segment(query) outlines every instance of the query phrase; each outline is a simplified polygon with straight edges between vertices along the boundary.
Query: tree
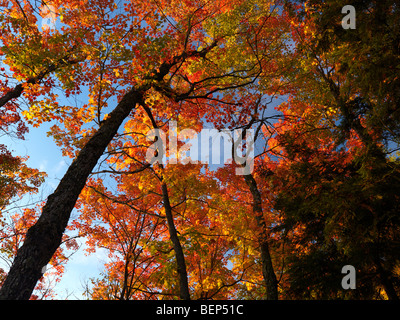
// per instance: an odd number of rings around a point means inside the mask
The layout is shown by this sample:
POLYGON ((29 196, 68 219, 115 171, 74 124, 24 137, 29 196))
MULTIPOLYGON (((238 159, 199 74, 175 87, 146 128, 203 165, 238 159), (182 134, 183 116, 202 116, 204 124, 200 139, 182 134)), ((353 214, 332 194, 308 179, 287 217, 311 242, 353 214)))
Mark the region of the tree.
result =
MULTIPOLYGON (((65 134, 56 133, 57 126, 52 131, 59 144, 66 144, 66 154, 77 155, 56 190, 48 199, 36 224, 29 229, 24 243, 18 253, 0 292, 2 299, 28 298, 40 276, 40 270, 50 259, 59 245, 74 205, 89 175, 122 124, 145 99, 147 91, 154 90, 170 101, 174 111, 185 110, 189 113, 196 109, 200 117, 207 114, 205 106, 211 104, 213 112, 240 105, 234 96, 235 90, 252 85, 264 70, 274 65, 262 51, 270 45, 276 44, 280 53, 284 48, 278 37, 266 38, 267 34, 272 34, 271 26, 280 24, 279 16, 271 14, 277 11, 275 3, 266 1, 261 7, 258 2, 242 2, 230 3, 222 1, 204 3, 195 1, 185 3, 165 2, 146 4, 133 2, 125 3, 123 12, 112 3, 101 1, 87 1, 77 6, 75 2, 63 3, 54 2, 53 7, 63 24, 60 29, 39 31, 36 25, 35 6, 27 2, 22 5, 18 2, 4 5, 2 35, 2 52, 14 78, 21 82, 3 96, 2 101, 7 102, 22 95, 28 98, 29 109, 23 113, 32 124, 39 125, 42 121, 57 120, 65 126, 65 134), (89 103, 77 108, 69 106, 59 106, 54 91, 57 82, 63 87, 66 96, 83 91, 85 83, 89 84, 89 103), (112 96, 118 100, 116 107, 107 116, 103 112, 112 96), (94 124, 90 129, 83 129, 83 124, 94 124)), ((212 112, 206 116, 213 119, 217 113, 212 112)))
MULTIPOLYGON (((42 205, 37 205, 32 209, 24 209, 17 213, 12 214, 10 217, 2 221, 2 227, 0 230, 1 248, 0 246, 1 260, 10 267, 17 253, 18 249, 24 241, 27 231, 37 220, 42 205)), ((64 271, 64 266, 69 258, 65 251, 70 249, 75 250, 77 249, 77 244, 74 238, 64 234, 61 245, 53 256, 48 265, 41 271, 42 275, 35 287, 34 291, 30 298, 34 300, 39 299, 53 299, 55 296, 54 288, 61 279, 64 271)), ((2 282, 7 274, 2 272, 1 277, 2 282)))
MULTIPOLYGON (((87 293, 92 299, 282 299, 398 299, 400 284, 399 267, 399 163, 398 158, 399 106, 399 4, 394 1, 355 1, 357 29, 344 29, 341 24, 344 1, 193 0, 183 1, 127 1, 117 4, 111 1, 96 0, 43 3, 13 0, 2 2, 0 36, 2 65, 1 74, 0 126, 8 134, 14 130, 21 138, 26 130, 25 122, 36 128, 44 122, 52 122, 49 134, 72 162, 57 188, 35 212, 25 209, 15 222, 3 228, 3 248, 14 260, 0 290, 1 299, 29 299, 40 281, 44 265, 65 260, 62 244, 75 243, 64 234, 68 227, 87 239, 88 254, 100 248, 108 250, 110 260, 100 278, 93 279, 87 293), (228 146, 235 161, 225 163, 217 170, 210 170, 198 160, 185 157, 189 135, 211 126, 219 134, 242 129, 240 138, 228 146), (357 289, 345 292, 341 285, 341 267, 352 264, 357 271, 357 289), (238 149, 250 149, 241 142, 254 129, 255 159, 237 157, 238 149), (50 4, 57 21, 56 28, 37 26, 38 18, 50 4), (70 222, 71 210, 78 209, 79 216, 70 222), (277 96, 283 99, 275 105, 275 110, 270 107, 277 96)), ((14 197, 37 190, 43 180, 43 174, 26 166, 22 158, 13 157, 5 146, 0 145, 0 189, 5 195, 0 201, 0 209, 5 210, 14 197)))

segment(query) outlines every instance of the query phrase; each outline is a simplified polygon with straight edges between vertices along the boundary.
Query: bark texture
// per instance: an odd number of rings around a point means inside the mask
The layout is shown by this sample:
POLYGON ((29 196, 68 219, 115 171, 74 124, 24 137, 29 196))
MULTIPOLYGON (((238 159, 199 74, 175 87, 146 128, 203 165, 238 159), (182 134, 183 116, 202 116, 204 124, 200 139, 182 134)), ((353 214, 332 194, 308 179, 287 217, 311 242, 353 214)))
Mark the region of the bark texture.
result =
POLYGON ((266 300, 278 300, 278 284, 276 276, 273 267, 268 241, 267 228, 263 216, 262 204, 261 195, 258 189, 257 184, 254 177, 250 174, 244 176, 246 183, 248 186, 252 195, 253 201, 253 212, 258 226, 260 230, 258 237, 260 248, 261 253, 262 269, 263 277, 266 287, 266 300))
POLYGON ((163 200, 170 238, 173 244, 173 246, 177 263, 177 271, 179 276, 180 296, 181 300, 190 300, 190 295, 188 282, 188 278, 186 266, 185 259, 183 251, 178 235, 177 231, 174 224, 171 205, 170 204, 167 186, 163 181, 162 186, 163 200))
POLYGON ((24 243, 18 251, 7 277, 0 291, 0 299, 7 300, 22 300, 29 299, 36 284, 42 275, 42 268, 48 264, 51 258, 61 243, 62 237, 77 199, 95 165, 116 133, 123 121, 136 106, 142 103, 143 92, 132 89, 125 95, 117 106, 79 153, 60 182, 54 193, 49 196, 38 221, 28 231, 24 243))

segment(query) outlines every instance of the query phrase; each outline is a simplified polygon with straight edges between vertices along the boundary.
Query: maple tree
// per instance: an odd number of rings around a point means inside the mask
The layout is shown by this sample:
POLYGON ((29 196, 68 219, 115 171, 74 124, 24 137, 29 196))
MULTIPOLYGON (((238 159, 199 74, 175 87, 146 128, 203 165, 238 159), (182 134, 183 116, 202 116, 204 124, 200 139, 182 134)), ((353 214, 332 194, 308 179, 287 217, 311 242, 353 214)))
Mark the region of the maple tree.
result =
MULTIPOLYGON (((183 299, 380 298, 397 299, 399 287, 398 242, 398 160, 394 153, 398 143, 398 6, 390 1, 364 1, 356 4, 358 28, 347 31, 340 26, 344 1, 299 1, 240 0, 137 1, 77 0, 45 2, 5 0, 0 3, 1 77, 0 128, 7 133, 12 126, 20 137, 27 131, 26 123, 37 129, 46 121, 52 124, 49 134, 72 162, 55 191, 37 208, 24 210, 2 229, 2 248, 14 261, 0 288, 1 299, 41 298, 33 290, 43 291, 42 268, 50 263, 60 277, 67 259, 64 249, 76 250, 76 242, 65 231, 72 230, 86 241, 88 255, 101 248, 107 250, 109 259, 100 278, 91 280, 86 293, 91 299, 183 299), (187 135, 171 150, 173 136, 149 136, 149 131, 160 130, 183 136, 185 127, 199 132, 209 124, 219 130, 242 129, 242 140, 253 130, 257 153, 254 159, 224 164, 217 170, 210 170, 206 165, 184 157, 187 135), (341 286, 340 268, 348 263, 357 267, 357 290, 345 291, 341 286), (58 27, 39 27, 47 8, 52 12, 58 27), (279 97, 283 100, 272 110, 272 100, 279 97), (79 214, 71 220, 71 212, 75 207, 79 214), (148 162, 149 153, 158 161, 148 162)), ((0 209, 6 208, 12 198, 37 190, 44 178, 43 172, 26 167, 23 159, 12 156, 5 146, 0 145, 0 190, 7 196, 0 198, 0 209)), ((243 141, 232 145, 232 158, 236 159, 237 147, 246 148, 243 141)))

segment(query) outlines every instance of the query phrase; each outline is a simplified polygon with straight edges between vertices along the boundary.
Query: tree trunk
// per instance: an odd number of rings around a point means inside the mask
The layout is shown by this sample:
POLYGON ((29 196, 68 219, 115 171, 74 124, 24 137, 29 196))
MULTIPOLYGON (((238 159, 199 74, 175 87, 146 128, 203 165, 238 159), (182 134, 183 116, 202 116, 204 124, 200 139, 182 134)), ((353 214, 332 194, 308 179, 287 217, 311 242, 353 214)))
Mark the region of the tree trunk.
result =
MULTIPOLYGON (((190 294, 188 282, 188 278, 185 259, 182 247, 174 223, 171 205, 169 200, 168 189, 166 184, 161 176, 162 189, 163 203, 165 211, 170 239, 172 241, 176 259, 177 263, 177 271, 179 276, 180 298, 183 300, 190 300, 190 294)), ((154 129, 159 129, 155 119, 152 114, 151 110, 145 103, 141 105, 149 117, 152 123, 154 129)), ((164 148, 162 139, 160 139, 159 142, 160 143, 157 151, 157 155, 161 160, 163 157, 162 151, 163 152, 164 148)), ((160 163, 158 163, 158 167, 163 171, 163 165, 160 163)))
POLYGON ((273 267, 272 260, 270 255, 267 232, 267 228, 265 222, 263 218, 263 213, 262 206, 261 195, 258 189, 257 184, 254 178, 251 174, 247 174, 249 175, 244 175, 245 180, 249 188, 253 198, 253 212, 255 216, 256 221, 260 231, 258 235, 258 239, 260 247, 261 254, 262 268, 263 277, 266 287, 266 300, 278 300, 278 284, 275 273, 273 267))
POLYGON ((186 267, 185 259, 183 251, 174 223, 173 219, 172 210, 169 199, 167 186, 163 181, 162 186, 163 200, 170 238, 173 244, 176 259, 177 263, 177 270, 179 277, 180 294, 180 298, 184 300, 190 300, 190 295, 188 281, 188 277, 186 267))
POLYGON ((47 265, 55 252, 60 245, 62 237, 77 199, 86 182, 89 175, 124 120, 135 107, 142 102, 143 92, 132 89, 126 94, 97 131, 82 149, 65 174, 54 193, 49 196, 38 220, 28 231, 24 242, 19 250, 0 291, 0 299, 16 300, 29 299, 36 284, 42 275, 42 268, 47 265))

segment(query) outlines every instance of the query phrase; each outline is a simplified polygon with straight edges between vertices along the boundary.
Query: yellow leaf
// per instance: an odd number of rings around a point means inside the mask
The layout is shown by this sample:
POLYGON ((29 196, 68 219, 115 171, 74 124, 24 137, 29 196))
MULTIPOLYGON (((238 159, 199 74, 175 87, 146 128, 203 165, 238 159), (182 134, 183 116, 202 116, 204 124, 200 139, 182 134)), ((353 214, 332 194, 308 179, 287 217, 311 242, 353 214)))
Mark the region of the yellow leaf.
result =
POLYGON ((253 284, 248 282, 246 282, 246 287, 248 291, 251 291, 253 286, 253 284))

